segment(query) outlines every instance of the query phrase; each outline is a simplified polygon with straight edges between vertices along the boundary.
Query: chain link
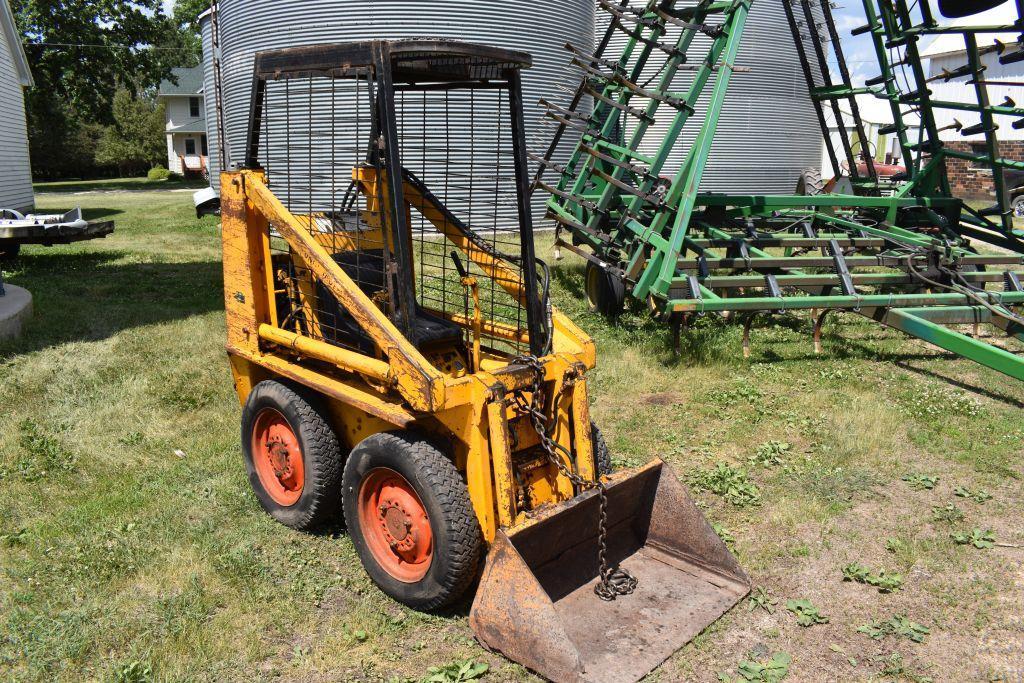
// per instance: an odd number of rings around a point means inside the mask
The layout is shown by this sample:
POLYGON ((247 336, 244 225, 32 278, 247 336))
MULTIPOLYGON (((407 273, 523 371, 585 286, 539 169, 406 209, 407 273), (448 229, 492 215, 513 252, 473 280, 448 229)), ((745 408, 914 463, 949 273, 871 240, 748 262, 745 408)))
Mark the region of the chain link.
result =
MULTIPOLYGON (((587 480, 571 470, 558 456, 557 451, 561 450, 566 456, 571 457, 564 447, 554 441, 548 434, 548 418, 545 410, 543 384, 545 373, 543 364, 536 356, 526 355, 517 358, 512 362, 525 365, 533 371, 534 378, 528 410, 532 424, 537 433, 548 460, 553 465, 580 490, 597 489, 599 501, 598 548, 599 580, 594 589, 595 594, 604 601, 614 601, 618 596, 631 594, 637 586, 637 579, 620 567, 609 567, 607 559, 607 487, 595 470, 595 481, 587 480)), ((577 379, 576 374, 566 378, 563 388, 571 388, 577 379)))

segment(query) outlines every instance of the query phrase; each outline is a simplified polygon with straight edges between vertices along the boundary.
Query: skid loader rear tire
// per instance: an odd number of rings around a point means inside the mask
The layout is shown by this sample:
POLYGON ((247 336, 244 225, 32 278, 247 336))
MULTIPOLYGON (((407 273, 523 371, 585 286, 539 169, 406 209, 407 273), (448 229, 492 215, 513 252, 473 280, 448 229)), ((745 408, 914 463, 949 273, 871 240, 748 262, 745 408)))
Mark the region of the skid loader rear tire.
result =
POLYGON ((383 591, 401 603, 420 610, 438 609, 458 599, 475 579, 482 552, 483 538, 466 485, 452 461, 421 435, 407 431, 378 433, 365 439, 353 449, 346 464, 343 477, 343 500, 346 523, 356 550, 368 574, 383 591))
POLYGON ((241 438, 250 483, 262 507, 281 524, 300 530, 313 529, 335 519, 339 510, 343 458, 337 437, 326 418, 326 413, 315 396, 300 386, 274 381, 265 381, 255 385, 247 400, 242 414, 241 438))
POLYGON ((587 262, 585 274, 585 289, 588 303, 591 310, 611 318, 619 316, 623 310, 625 302, 625 287, 623 282, 592 262, 587 262))
POLYGON ((611 459, 610 451, 604 438, 600 430, 595 423, 591 422, 592 439, 593 449, 597 469, 599 476, 607 476, 611 474, 613 469, 611 459))

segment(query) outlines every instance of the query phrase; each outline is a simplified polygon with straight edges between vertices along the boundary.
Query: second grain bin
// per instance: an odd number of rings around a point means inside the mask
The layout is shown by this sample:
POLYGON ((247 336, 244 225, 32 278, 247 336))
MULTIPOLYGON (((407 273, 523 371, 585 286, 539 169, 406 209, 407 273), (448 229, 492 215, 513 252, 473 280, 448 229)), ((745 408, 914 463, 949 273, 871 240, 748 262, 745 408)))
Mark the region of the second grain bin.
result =
MULTIPOLYGON (((541 121, 543 111, 537 102, 541 98, 563 103, 569 96, 563 88, 574 88, 578 75, 568 68, 564 47, 567 42, 586 47, 593 43, 595 12, 594 0, 565 0, 539 3, 526 0, 447 0, 443 2, 420 0, 219 0, 223 111, 229 163, 242 163, 248 119, 254 55, 260 51, 312 44, 381 39, 396 39, 420 37, 448 38, 529 52, 534 65, 523 74, 528 147, 543 151, 551 134, 541 121)), ((208 14, 203 24, 211 176, 215 178, 221 169, 216 112, 210 23, 208 14)), ((469 146, 458 145, 457 132, 453 134, 452 155, 469 146)), ((542 216, 542 209, 535 209, 535 215, 542 216)))

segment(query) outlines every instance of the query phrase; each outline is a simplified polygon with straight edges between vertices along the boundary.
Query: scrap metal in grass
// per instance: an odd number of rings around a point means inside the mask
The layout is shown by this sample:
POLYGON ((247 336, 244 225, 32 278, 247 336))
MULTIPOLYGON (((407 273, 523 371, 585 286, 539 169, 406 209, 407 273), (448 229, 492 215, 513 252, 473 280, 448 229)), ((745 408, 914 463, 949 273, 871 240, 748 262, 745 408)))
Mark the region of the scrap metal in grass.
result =
POLYGON ((1011 100, 993 104, 982 76, 985 58, 1005 64, 1024 59, 1024 50, 993 40, 995 33, 1019 32, 1015 26, 965 26, 940 24, 928 0, 861 0, 864 25, 852 33, 869 36, 879 74, 855 87, 829 2, 812 0, 782 2, 833 167, 843 171, 817 195, 737 195, 700 192, 700 188, 753 0, 705 1, 693 6, 671 0, 623 3, 601 3, 612 16, 608 33, 593 56, 574 48, 572 63, 584 73, 572 110, 552 108, 548 114, 558 125, 557 138, 570 129, 582 138, 565 166, 544 157, 534 187, 549 192, 548 216, 558 224, 556 244, 587 260, 586 292, 592 308, 613 316, 622 309, 626 294, 648 304, 653 314, 671 324, 677 336, 696 315, 733 314, 744 326, 745 351, 754 317, 801 311, 811 313, 817 352, 823 324, 829 312, 854 312, 1019 379, 1024 379, 1024 359, 980 337, 980 325, 990 325, 998 335, 1024 341, 1024 319, 1016 312, 1024 297, 1019 271, 1024 262, 1024 232, 1014 226, 1005 170, 1024 170, 1024 162, 1004 157, 996 134, 1001 126, 1024 127, 1024 110, 1011 100), (919 40, 932 35, 956 35, 963 41, 967 61, 950 77, 966 79, 972 102, 948 102, 933 96, 920 54, 919 40), (881 132, 894 138, 903 174, 887 175, 859 141, 867 139, 857 96, 876 97, 888 104, 894 122, 881 132), (998 199, 991 209, 976 211, 952 194, 946 163, 957 158, 992 170, 998 199), (665 177, 665 166, 686 125, 701 127, 676 174, 665 177), (943 140, 950 134, 982 136, 981 149, 961 153, 943 140), (607 54, 611 36, 618 30, 630 38, 620 54, 607 54), (652 122, 665 116, 672 120, 663 138, 651 140, 652 122), (941 125, 941 111, 953 111, 968 124, 941 125), (678 75, 684 65, 694 69, 680 88, 678 75), (592 112, 578 107, 587 94, 595 101, 592 112), (838 144, 829 132, 838 122, 838 144), (698 99, 707 104, 698 116, 698 99), (972 334, 955 329, 970 325, 972 334))

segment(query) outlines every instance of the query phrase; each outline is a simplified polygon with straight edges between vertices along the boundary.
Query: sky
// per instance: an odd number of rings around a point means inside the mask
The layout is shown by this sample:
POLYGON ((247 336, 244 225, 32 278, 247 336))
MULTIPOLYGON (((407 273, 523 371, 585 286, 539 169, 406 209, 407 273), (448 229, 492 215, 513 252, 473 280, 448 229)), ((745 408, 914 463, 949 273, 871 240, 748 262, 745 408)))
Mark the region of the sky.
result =
MULTIPOLYGON (((870 37, 865 35, 853 37, 849 34, 853 29, 865 23, 861 3, 854 0, 848 0, 846 6, 833 10, 838 30, 842 39, 843 49, 855 84, 862 84, 864 80, 878 75, 878 69, 870 37)), ((955 21, 959 24, 985 25, 992 24, 1012 24, 1016 19, 1016 8, 1014 2, 1005 2, 1003 5, 977 15, 955 21)), ((926 38, 921 45, 922 51, 926 48, 930 39, 926 38)), ((938 16, 940 23, 954 23, 938 16)), ((930 3, 935 8, 936 2, 930 3)))

